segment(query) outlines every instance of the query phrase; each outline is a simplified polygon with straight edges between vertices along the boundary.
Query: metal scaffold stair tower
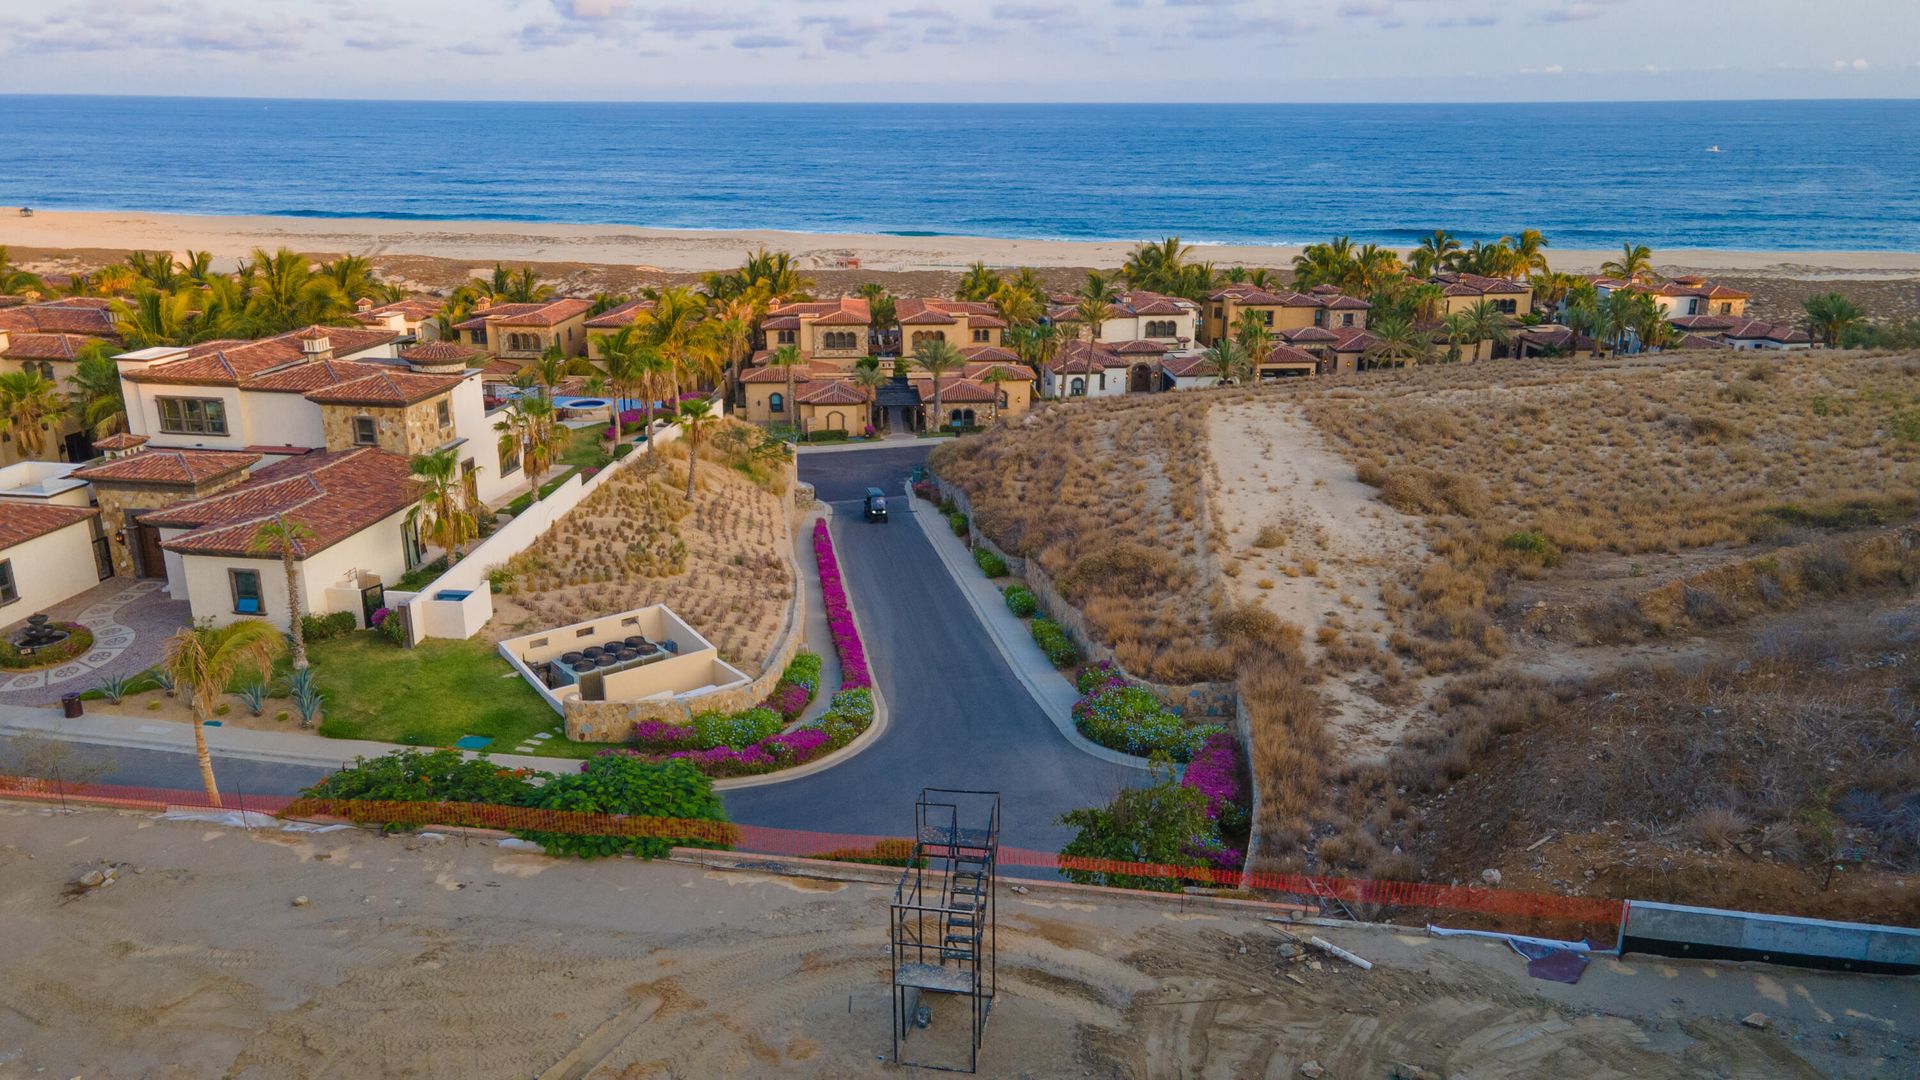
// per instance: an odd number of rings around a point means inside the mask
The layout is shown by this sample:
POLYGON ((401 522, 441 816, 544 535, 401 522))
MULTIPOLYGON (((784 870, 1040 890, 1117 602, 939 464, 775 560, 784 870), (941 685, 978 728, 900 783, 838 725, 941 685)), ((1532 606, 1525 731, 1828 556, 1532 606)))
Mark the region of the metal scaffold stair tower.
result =
POLYGON ((893 1058, 895 1063, 960 1072, 959 1066, 902 1061, 901 1046, 917 1023, 921 998, 929 993, 964 998, 970 1022, 967 1073, 977 1069, 978 1053, 996 989, 997 940, 995 903, 1002 801, 998 792, 924 788, 915 806, 915 832, 911 857, 893 896, 890 919, 893 1000, 893 1058))

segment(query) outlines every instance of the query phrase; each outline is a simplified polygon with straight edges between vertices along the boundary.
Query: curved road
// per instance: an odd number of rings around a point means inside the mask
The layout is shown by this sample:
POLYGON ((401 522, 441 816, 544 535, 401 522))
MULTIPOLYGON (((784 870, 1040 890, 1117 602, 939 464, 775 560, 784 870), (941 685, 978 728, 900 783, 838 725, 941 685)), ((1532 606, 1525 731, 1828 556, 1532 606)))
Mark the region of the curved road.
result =
POLYGON ((1144 774, 1091 757, 1065 739, 1016 678, 909 513, 928 511, 927 504, 899 496, 905 476, 930 450, 921 446, 801 455, 800 476, 834 507, 833 534, 876 680, 889 710, 889 726, 874 744, 841 766, 798 780, 725 793, 725 802, 732 820, 760 825, 874 835, 910 834, 914 801, 922 787, 999 790, 1003 796, 1004 843, 1056 851, 1073 833, 1056 822, 1068 810, 1105 802, 1144 774), (888 492, 893 521, 884 525, 864 522, 861 499, 870 485, 888 492))

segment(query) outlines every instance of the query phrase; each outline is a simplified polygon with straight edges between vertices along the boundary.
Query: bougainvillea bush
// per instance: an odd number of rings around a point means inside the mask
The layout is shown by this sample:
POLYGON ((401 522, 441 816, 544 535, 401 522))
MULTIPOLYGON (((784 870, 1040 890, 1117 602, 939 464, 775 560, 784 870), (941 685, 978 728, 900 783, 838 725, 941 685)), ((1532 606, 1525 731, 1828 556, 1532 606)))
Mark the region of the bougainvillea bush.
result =
POLYGON ((842 670, 841 686, 847 689, 871 687, 871 677, 862 643, 852 615, 829 529, 825 520, 815 522, 814 543, 823 597, 823 605, 842 670))
POLYGON ((1194 754, 1181 779, 1181 786, 1200 793, 1206 800, 1206 814, 1217 830, 1214 835, 1195 838, 1191 852, 1219 868, 1234 869, 1243 865, 1251 820, 1251 809, 1238 740, 1229 732, 1222 730, 1208 737, 1199 751, 1194 754))
POLYGON ((822 673, 822 660, 816 653, 801 651, 790 661, 765 705, 781 715, 784 721, 790 723, 798 719, 811 703, 819 686, 822 673))
POLYGON ((1162 754, 1176 762, 1188 762, 1211 736, 1222 731, 1217 725, 1188 725, 1184 719, 1169 710, 1147 690, 1123 683, 1099 686, 1075 703, 1073 713, 1076 725, 1082 734, 1101 746, 1142 757, 1162 754))

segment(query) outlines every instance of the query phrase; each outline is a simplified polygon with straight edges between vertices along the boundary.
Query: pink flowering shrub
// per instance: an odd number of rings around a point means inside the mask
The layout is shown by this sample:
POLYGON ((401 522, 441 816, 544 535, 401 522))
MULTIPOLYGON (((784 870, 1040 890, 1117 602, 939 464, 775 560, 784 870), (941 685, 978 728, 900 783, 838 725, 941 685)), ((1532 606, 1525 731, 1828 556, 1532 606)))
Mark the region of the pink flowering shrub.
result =
POLYGON ((842 689, 858 689, 872 687, 871 677, 860 636, 852 616, 841 573, 827 524, 823 519, 815 523, 814 544, 823 598, 823 604, 842 669, 842 689))
POLYGON ((1245 797, 1239 778, 1237 741, 1232 734, 1222 731, 1211 735, 1193 756, 1182 779, 1182 786, 1197 790, 1207 798, 1207 816, 1218 821, 1229 806, 1245 806, 1245 797))

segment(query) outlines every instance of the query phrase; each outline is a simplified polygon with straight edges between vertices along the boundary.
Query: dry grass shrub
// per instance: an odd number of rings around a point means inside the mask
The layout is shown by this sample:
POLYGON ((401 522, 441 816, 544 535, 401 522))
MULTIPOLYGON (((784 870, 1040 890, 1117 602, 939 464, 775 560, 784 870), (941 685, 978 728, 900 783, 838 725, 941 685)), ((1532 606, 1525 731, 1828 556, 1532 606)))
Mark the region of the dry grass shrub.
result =
POLYGON ((1899 871, 1920 866, 1920 608, 1849 624, 1776 625, 1754 636, 1746 657, 1679 669, 1622 671, 1583 685, 1547 689, 1466 678, 1451 689, 1447 731, 1405 750, 1394 762, 1394 779, 1415 792, 1446 794, 1424 851, 1490 859, 1547 832, 1609 831, 1624 837, 1725 846, 1818 866, 1844 853, 1899 871))
POLYGON ((663 602, 716 644, 723 658, 753 675, 759 672, 783 622, 793 588, 786 550, 785 500, 723 460, 709 460, 703 445, 694 503, 685 501, 686 449, 669 443, 656 454, 621 470, 506 566, 515 576, 510 592, 497 596, 488 632, 495 639, 663 602))
POLYGON ((1302 650, 1300 629, 1255 604, 1223 608, 1216 619, 1216 634, 1229 651, 1238 674, 1237 693, 1248 718, 1251 735, 1251 771, 1261 799, 1249 863, 1260 869, 1285 869, 1303 866, 1317 824, 1330 820, 1322 798, 1332 743, 1320 718, 1313 677, 1302 650))
POLYGON ((1089 631, 1135 676, 1172 685, 1230 677, 1232 661, 1214 638, 1209 597, 1213 567, 1207 548, 1203 474, 1206 436, 1205 402, 1190 396, 1157 396, 1048 405, 1007 426, 938 447, 931 460, 934 471, 966 493, 978 528, 1003 549, 1034 562, 1085 615, 1089 631))
POLYGON ((1426 516, 1435 533, 1435 558, 1389 596, 1405 652, 1432 670, 1458 669, 1498 655, 1505 644, 1485 614, 1499 603, 1506 578, 1547 573, 1547 562, 1502 546, 1500 540, 1524 529, 1553 551, 1638 553, 1746 543, 1778 537, 1785 526, 1834 528, 1865 518, 1892 520, 1913 513, 1920 476, 1920 366, 1900 357, 1813 353, 1766 361, 1696 354, 1559 365, 1503 363, 1438 367, 1323 381, 1300 394, 1309 416, 1391 506, 1426 516))
POLYGON ((1571 624, 1581 644, 1610 644, 1719 629, 1761 615, 1789 612, 1811 599, 1834 597, 1863 590, 1900 586, 1911 590, 1920 580, 1920 532, 1904 529, 1845 539, 1833 538, 1777 550, 1759 557, 1719 565, 1643 593, 1639 597, 1615 596, 1589 605, 1576 612, 1571 624))

